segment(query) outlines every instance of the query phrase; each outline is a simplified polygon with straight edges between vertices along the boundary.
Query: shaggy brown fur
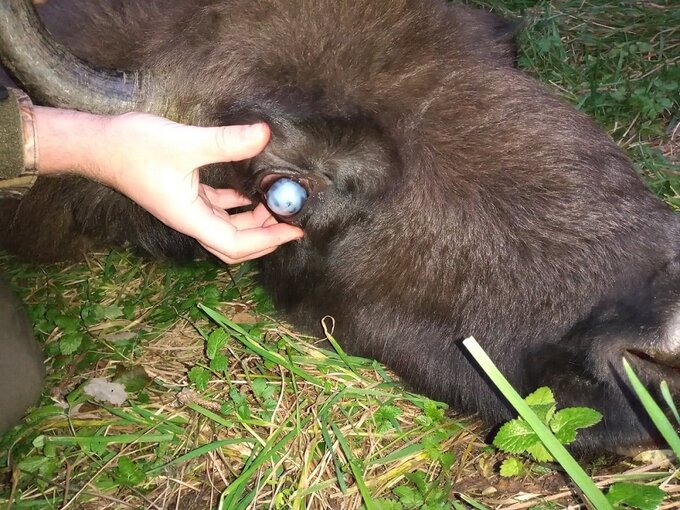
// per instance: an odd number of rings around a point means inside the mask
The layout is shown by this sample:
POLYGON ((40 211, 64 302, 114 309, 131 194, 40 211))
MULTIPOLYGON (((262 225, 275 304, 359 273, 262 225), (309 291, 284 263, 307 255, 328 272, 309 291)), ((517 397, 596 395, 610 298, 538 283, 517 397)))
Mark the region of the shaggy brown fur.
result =
MULTIPOLYGON (((257 200, 263 195, 259 183, 264 174, 291 174, 323 185, 294 220, 306 229, 304 240, 283 247, 262 261, 262 281, 296 325, 315 332, 322 315, 335 316, 338 336, 348 351, 382 360, 419 391, 480 414, 492 423, 508 414, 461 351, 459 340, 473 334, 522 392, 547 384, 555 390, 561 403, 593 406, 605 413, 604 423, 582 435, 581 446, 589 450, 625 448, 650 441, 647 425, 621 385, 620 358, 626 352, 644 353, 646 361, 636 358, 641 374, 652 381, 662 375, 678 381, 671 367, 680 349, 677 315, 679 219, 646 189, 621 151, 593 122, 512 66, 514 50, 507 26, 491 15, 433 0, 357 1, 315 0, 108 1, 109 8, 84 0, 67 15, 78 20, 51 26, 81 56, 100 65, 149 71, 159 83, 158 113, 205 125, 262 120, 271 124, 274 138, 264 153, 249 162, 205 170, 204 179, 212 184, 233 186, 257 200)), ((128 243, 152 255, 186 259, 202 254, 194 242, 168 229, 116 192, 74 177, 42 180, 22 201, 5 230, 4 245, 32 260, 74 257, 90 242, 128 243)), ((4 203, 3 212, 18 205, 4 203)))

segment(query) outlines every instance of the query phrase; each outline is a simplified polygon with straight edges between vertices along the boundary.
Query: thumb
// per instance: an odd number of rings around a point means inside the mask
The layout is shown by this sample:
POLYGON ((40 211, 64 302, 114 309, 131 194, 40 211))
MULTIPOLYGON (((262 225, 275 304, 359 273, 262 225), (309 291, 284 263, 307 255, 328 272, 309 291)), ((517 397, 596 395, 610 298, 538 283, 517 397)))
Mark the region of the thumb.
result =
POLYGON ((237 161, 253 157, 260 153, 268 143, 270 136, 270 128, 262 122, 257 124, 201 128, 192 128, 197 130, 195 138, 196 142, 195 152, 197 157, 196 166, 200 166, 212 163, 237 161))

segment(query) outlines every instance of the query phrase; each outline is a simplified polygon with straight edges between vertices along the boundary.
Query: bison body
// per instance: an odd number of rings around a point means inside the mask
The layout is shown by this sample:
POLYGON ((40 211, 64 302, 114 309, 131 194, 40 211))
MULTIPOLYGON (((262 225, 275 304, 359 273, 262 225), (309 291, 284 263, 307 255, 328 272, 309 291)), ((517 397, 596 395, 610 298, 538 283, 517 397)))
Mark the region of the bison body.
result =
MULTIPOLYGON (((473 334, 521 392, 549 385, 562 405, 592 406, 605 414, 604 422, 581 435, 580 447, 590 450, 634 448, 651 442, 649 427, 625 388, 620 357, 629 355, 645 381, 669 380, 676 389, 680 342, 680 228, 677 216, 647 190, 620 149, 590 120, 513 66, 514 48, 509 28, 495 16, 438 1, 232 0, 74 2, 63 12, 55 0, 49 5, 52 31, 84 58, 100 66, 143 70, 155 78, 159 99, 150 109, 183 122, 211 125, 265 120, 272 126, 272 142, 261 155, 248 162, 205 168, 202 177, 212 185, 233 187, 259 201, 271 176, 293 176, 312 190, 306 207, 291 220, 305 229, 305 238, 284 246, 261 261, 261 281, 296 326, 317 333, 322 316, 335 318, 335 335, 349 352, 379 359, 398 373, 412 388, 467 411, 477 411, 492 424, 510 415, 462 351, 459 341, 473 334)), ((197 244, 164 226, 123 196, 98 184, 73 177, 43 179, 19 202, 1 202, 5 246, 33 260, 71 258, 93 244, 129 244, 151 255, 186 260, 203 254, 197 244)))

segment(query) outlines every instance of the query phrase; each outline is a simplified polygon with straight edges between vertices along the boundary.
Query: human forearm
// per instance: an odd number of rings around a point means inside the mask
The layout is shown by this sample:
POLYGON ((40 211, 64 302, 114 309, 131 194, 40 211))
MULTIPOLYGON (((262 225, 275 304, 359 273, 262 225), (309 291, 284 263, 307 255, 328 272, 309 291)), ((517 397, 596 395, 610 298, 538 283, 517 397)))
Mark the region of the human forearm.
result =
POLYGON ((72 110, 66 110, 35 106, 34 110, 35 132, 37 147, 38 169, 40 175, 47 175, 63 173, 74 173, 98 180, 104 180, 100 174, 101 163, 96 160, 101 156, 98 145, 107 141, 102 139, 102 135, 111 117, 94 115, 72 110))

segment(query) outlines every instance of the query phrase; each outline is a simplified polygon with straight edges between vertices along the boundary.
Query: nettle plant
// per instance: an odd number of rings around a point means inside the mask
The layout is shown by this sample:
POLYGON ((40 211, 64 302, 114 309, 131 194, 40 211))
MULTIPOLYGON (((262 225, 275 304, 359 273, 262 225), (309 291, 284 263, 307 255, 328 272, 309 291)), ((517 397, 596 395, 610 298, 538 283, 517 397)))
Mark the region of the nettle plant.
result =
MULTIPOLYGON (((529 473, 528 462, 520 456, 531 459, 540 463, 555 462, 562 463, 562 459, 556 459, 546 448, 543 442, 532 426, 523 418, 519 417, 504 424, 496 434, 493 443, 499 450, 511 454, 500 464, 500 475, 504 477, 520 477, 529 473)), ((602 415, 596 410, 585 407, 570 407, 557 410, 557 404, 551 390, 547 387, 542 387, 525 397, 524 401, 543 424, 547 426, 561 445, 568 445, 576 439, 578 430, 595 425, 601 421, 602 415)), ((663 501, 666 493, 658 487, 633 483, 618 482, 611 485, 605 496, 612 508, 636 508, 642 510, 656 510, 663 501)))
MULTIPOLYGON (((480 367, 521 417, 508 422, 499 429, 493 444, 502 451, 513 455, 501 464, 501 476, 520 476, 527 473, 526 463, 514 455, 523 455, 540 462, 554 462, 553 467, 559 465, 580 489, 584 498, 597 510, 608 510, 624 508, 637 508, 641 510, 656 510, 664 500, 666 493, 657 486, 620 482, 611 484, 606 496, 564 447, 575 440, 578 430, 595 425, 602 419, 602 415, 593 409, 582 407, 565 408, 558 411, 552 391, 546 387, 541 387, 523 399, 512 386, 473 337, 469 337, 463 343, 480 367)), ((626 360, 621 359, 632 387, 659 431, 680 459, 680 438, 664 412, 654 400, 634 372, 626 360)), ((667 405, 680 424, 680 415, 665 382, 659 387, 667 405)))
MULTIPOLYGON (((602 415, 596 410, 585 407, 571 407, 558 410, 553 393, 548 387, 541 387, 523 399, 543 423, 547 425, 561 444, 567 445, 576 440, 577 430, 595 425, 601 421, 602 415)), ((539 462, 551 462, 555 460, 541 441, 538 435, 525 419, 519 417, 504 424, 499 430, 493 441, 494 446, 504 452, 516 455, 524 454, 539 462)), ((525 471, 524 463, 517 456, 510 456, 501 464, 501 476, 521 476, 525 471)))

